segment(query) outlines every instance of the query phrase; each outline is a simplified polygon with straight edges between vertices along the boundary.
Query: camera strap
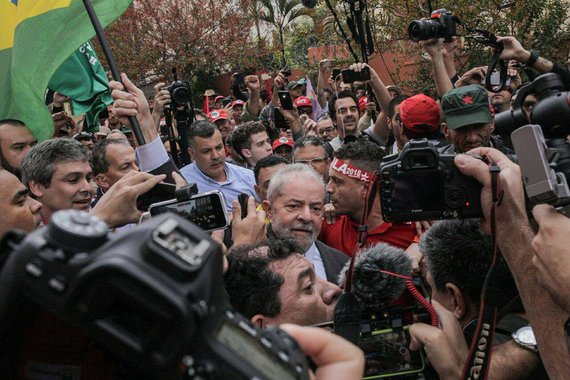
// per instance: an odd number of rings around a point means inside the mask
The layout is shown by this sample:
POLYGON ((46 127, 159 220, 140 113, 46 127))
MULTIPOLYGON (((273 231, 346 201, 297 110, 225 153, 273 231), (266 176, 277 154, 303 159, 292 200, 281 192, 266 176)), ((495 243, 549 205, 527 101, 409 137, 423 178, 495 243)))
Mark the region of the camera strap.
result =
POLYGON ((487 30, 472 28, 465 25, 463 27, 473 35, 464 36, 474 41, 491 47, 494 49, 494 53, 488 65, 484 85, 485 89, 491 92, 496 93, 503 91, 506 85, 508 79, 507 72, 508 67, 505 61, 499 59, 504 48, 502 43, 497 42, 497 37, 491 32, 487 30), (500 71, 500 81, 498 87, 497 85, 493 86, 491 83, 491 77, 497 66, 499 63, 500 71))
POLYGON ((493 159, 487 156, 487 160, 491 176, 492 202, 490 212, 491 242, 493 248, 490 267, 483 286, 477 328, 471 344, 470 351, 463 370, 461 379, 487 379, 490 363, 492 351, 492 346, 497 318, 499 308, 508 301, 502 293, 501 288, 502 278, 495 269, 496 259, 498 253, 498 249, 496 239, 496 208, 499 207, 502 201, 503 193, 500 186, 500 168, 493 159))

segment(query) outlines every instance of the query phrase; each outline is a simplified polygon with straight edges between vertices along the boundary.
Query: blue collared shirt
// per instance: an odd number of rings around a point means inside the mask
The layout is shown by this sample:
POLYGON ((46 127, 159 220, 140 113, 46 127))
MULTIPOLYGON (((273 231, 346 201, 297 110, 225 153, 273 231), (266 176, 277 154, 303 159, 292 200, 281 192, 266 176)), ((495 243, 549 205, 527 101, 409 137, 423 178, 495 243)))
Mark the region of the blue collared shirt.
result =
POLYGON ((200 193, 216 190, 220 190, 223 194, 226 201, 226 207, 227 211, 232 211, 232 201, 237 200, 240 193, 244 193, 254 197, 258 202, 259 200, 254 190, 255 178, 252 170, 241 167, 225 162, 225 170, 227 177, 226 181, 222 182, 218 182, 207 176, 197 167, 196 163, 190 164, 179 170, 188 183, 196 183, 200 193))

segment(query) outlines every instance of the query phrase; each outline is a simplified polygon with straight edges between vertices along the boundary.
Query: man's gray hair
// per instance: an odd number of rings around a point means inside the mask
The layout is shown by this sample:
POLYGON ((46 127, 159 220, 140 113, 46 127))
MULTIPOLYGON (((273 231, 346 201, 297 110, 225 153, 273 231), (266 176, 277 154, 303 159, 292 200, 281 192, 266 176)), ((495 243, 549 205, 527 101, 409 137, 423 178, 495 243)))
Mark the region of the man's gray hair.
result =
POLYGON ((34 146, 26 155, 22 163, 22 182, 28 187, 31 180, 46 187, 50 186, 56 164, 77 161, 84 162, 89 161, 89 150, 77 140, 69 138, 57 138, 44 141, 34 146))
POLYGON ((276 172, 272 178, 267 192, 267 199, 272 203, 276 197, 283 195, 283 189, 286 184, 293 181, 300 181, 304 183, 308 180, 314 180, 322 185, 323 198, 325 193, 325 185, 322 176, 308 165, 302 164, 290 164, 276 172))

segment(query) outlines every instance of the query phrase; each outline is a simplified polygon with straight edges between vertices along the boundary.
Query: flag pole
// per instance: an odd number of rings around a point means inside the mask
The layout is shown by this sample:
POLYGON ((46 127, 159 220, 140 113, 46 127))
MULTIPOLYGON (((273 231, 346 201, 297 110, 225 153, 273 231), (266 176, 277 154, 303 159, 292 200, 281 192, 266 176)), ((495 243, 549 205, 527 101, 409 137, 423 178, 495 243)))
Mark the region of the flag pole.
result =
MULTIPOLYGON (((122 83, 119 70, 111 51, 102 27, 90 0, 83 0, 83 2, 90 19, 102 48, 114 80, 122 83)), ((129 121, 133 130, 134 136, 139 146, 145 145, 145 140, 138 122, 135 116, 129 116, 129 121)))

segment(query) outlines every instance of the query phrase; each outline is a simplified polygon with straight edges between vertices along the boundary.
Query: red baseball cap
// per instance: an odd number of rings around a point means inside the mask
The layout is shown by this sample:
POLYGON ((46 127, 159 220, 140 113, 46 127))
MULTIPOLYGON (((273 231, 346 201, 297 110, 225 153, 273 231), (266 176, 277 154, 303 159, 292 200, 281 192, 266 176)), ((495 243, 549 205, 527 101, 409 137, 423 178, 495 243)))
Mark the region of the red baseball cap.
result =
POLYGON ((292 149, 294 144, 292 140, 286 137, 280 137, 274 141, 272 145, 272 149, 274 150, 281 146, 286 145, 290 146, 292 149))
POLYGON ((234 107, 239 105, 244 106, 245 104, 245 102, 241 100, 238 99, 238 100, 233 101, 231 105, 232 108, 234 108, 234 107))
POLYGON ((220 100, 224 100, 225 98, 224 96, 220 95, 216 96, 214 99, 214 103, 218 102, 220 100))
POLYGON ((213 110, 207 115, 209 119, 211 122, 215 122, 219 120, 227 120, 228 118, 227 113, 223 110, 213 110))
POLYGON ((360 98, 358 102, 359 104, 359 106, 360 112, 364 112, 366 105, 368 102, 368 98, 364 96, 360 98))
POLYGON ((305 96, 300 96, 294 100, 294 105, 298 107, 311 107, 312 109, 312 100, 305 96))
POLYGON ((441 111, 439 106, 434 99, 423 94, 418 94, 404 100, 400 105, 400 114, 402 122, 405 128, 413 132, 420 133, 430 133, 438 130, 441 116, 441 111))

